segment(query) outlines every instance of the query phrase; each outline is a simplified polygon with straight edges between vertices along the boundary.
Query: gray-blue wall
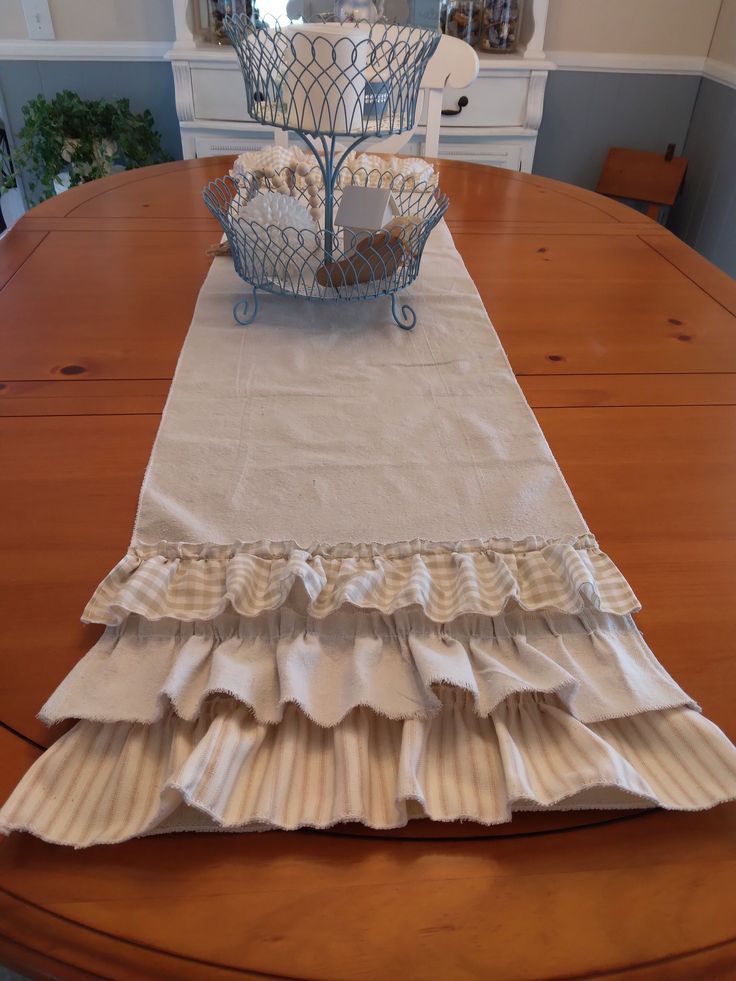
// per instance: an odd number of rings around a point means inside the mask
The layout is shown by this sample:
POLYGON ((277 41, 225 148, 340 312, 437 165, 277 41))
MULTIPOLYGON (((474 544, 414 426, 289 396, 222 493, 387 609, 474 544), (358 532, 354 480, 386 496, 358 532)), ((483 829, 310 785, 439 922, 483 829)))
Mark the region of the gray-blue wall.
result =
POLYGON ((682 195, 669 215, 668 225, 674 233, 729 274, 736 277, 736 89, 696 76, 554 71, 549 74, 543 116, 534 163, 534 173, 594 189, 609 147, 616 146, 663 152, 669 143, 676 143, 677 152, 690 160, 682 195))
POLYGON ((736 277, 736 89, 704 78, 701 83, 684 150, 689 162, 683 197, 673 211, 669 225, 672 231, 729 274, 736 277))
POLYGON ((0 87, 7 114, 6 125, 16 135, 23 124, 22 107, 28 100, 40 94, 49 97, 64 89, 76 90, 82 98, 93 99, 104 98, 109 99, 128 98, 134 111, 151 110, 165 150, 176 159, 181 158, 181 144, 176 113, 172 70, 169 62, 135 62, 11 61, 0 61, 0 87))
POLYGON ((535 173, 589 188, 595 188, 609 147, 622 146, 634 149, 665 152, 668 143, 676 143, 678 155, 683 150, 698 91, 699 76, 565 71, 552 71, 549 76, 545 96, 544 112, 538 139, 534 163, 535 173))

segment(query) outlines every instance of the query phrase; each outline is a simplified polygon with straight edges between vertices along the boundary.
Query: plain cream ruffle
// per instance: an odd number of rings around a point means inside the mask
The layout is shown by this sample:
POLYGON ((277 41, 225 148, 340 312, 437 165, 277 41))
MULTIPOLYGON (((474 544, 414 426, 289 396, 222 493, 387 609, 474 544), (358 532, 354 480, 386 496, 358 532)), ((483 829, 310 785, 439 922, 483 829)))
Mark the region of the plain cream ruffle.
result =
POLYGON ((333 728, 318 727, 292 704, 285 709, 279 725, 261 725, 241 702, 221 697, 208 701, 196 721, 183 721, 172 713, 156 724, 80 722, 52 746, 28 771, 0 813, 0 831, 27 830, 47 840, 81 847, 169 830, 325 827, 343 821, 359 821, 373 828, 397 828, 416 815, 443 821, 469 819, 489 825, 509 821, 514 810, 540 809, 617 808, 657 805, 671 809, 699 810, 736 797, 736 750, 716 727, 687 706, 586 725, 565 710, 556 696, 514 695, 497 705, 490 715, 478 716, 471 694, 441 687, 437 694, 443 710, 425 719, 393 720, 358 707, 333 728))
POLYGON ((346 605, 388 613, 418 605, 429 619, 442 624, 468 613, 497 616, 512 606, 526 611, 550 610, 574 614, 587 608, 623 615, 640 609, 636 597, 622 575, 589 534, 565 541, 551 541, 534 537, 516 542, 504 539, 447 544, 419 540, 388 545, 349 545, 301 547, 294 542, 221 545, 194 545, 170 543, 134 546, 100 584, 82 616, 86 622, 118 624, 131 612, 153 620, 169 617, 187 621, 211 619, 229 610, 251 617, 286 604, 298 584, 306 595, 305 612, 320 619, 346 605))
POLYGON ((41 719, 50 724, 69 718, 109 722, 157 722, 172 708, 181 719, 194 720, 209 697, 226 693, 249 707, 259 723, 279 724, 288 705, 294 704, 321 727, 335 726, 354 708, 363 705, 391 719, 430 718, 442 708, 435 686, 452 686, 470 693, 476 714, 486 716, 511 695, 523 692, 555 693, 566 710, 585 723, 682 705, 698 708, 654 658, 631 618, 591 612, 581 615, 515 612, 493 619, 470 614, 445 625, 437 625, 415 610, 388 615, 344 611, 316 621, 283 608, 251 619, 227 613, 209 622, 147 621, 131 615, 122 627, 108 627, 99 642, 72 670, 40 711, 41 719))

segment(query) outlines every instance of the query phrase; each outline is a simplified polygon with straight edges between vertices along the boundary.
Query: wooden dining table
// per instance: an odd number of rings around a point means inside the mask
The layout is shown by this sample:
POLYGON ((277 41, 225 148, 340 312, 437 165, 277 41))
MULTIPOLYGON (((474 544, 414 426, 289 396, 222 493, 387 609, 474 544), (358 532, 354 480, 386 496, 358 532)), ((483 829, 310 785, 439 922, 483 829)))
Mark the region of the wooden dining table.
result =
MULTIPOLYGON (((519 815, 498 828, 419 821, 392 833, 346 825, 326 830, 248 834, 174 834, 76 851, 17 834, 0 842, 0 961, 34 977, 137 979, 291 978, 329 981, 583 978, 736 978, 736 805, 701 812, 579 812, 519 815)), ((736 738, 736 507, 736 284, 658 224, 612 200, 552 180, 459 162, 439 161, 440 179, 450 198, 448 224, 537 418, 589 524, 644 603, 638 622, 660 661, 732 739, 736 738)), ((2 561, 0 565, 0 796, 5 799, 25 770, 64 730, 45 728, 35 717, 43 701, 95 641, 101 628, 80 623, 79 616, 94 587, 127 549, 139 489, 180 350, 219 230, 201 202, 203 185, 228 171, 231 159, 210 157, 128 172, 73 189, 32 209, 0 242, 0 409, 2 561)))

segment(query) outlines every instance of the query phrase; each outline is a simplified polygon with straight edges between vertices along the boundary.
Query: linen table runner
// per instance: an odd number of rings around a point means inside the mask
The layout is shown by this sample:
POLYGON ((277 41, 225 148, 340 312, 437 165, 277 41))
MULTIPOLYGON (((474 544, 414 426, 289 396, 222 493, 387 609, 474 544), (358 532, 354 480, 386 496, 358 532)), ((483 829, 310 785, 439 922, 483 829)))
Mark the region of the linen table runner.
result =
POLYGON ((633 807, 704 808, 736 796, 736 750, 655 660, 631 618, 639 604, 622 575, 600 549, 578 511, 443 222, 430 237, 419 279, 410 292, 419 325, 409 334, 392 325, 383 301, 335 306, 266 296, 258 321, 245 329, 233 324, 231 309, 243 290, 228 258, 216 258, 200 294, 143 486, 131 549, 93 595, 83 619, 107 625, 102 638, 49 698, 40 715, 45 721, 80 720, 32 766, 0 813, 2 831, 26 830, 53 841, 82 846, 172 830, 293 828, 356 820, 376 828, 397 827, 414 816, 493 823, 508 821, 515 810, 633 807))

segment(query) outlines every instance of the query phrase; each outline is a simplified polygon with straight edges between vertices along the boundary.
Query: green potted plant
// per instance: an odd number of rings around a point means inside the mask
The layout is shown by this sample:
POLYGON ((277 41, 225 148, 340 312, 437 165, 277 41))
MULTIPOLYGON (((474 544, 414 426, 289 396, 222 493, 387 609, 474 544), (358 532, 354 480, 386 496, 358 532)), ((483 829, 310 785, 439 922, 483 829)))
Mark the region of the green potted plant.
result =
POLYGON ((130 108, 128 98, 115 101, 81 99, 77 93, 65 89, 49 101, 41 95, 31 100, 23 108, 24 124, 19 134, 18 146, 14 154, 16 170, 28 174, 27 187, 34 197, 42 200, 61 190, 105 176, 115 168, 132 169, 172 159, 163 150, 150 110, 135 114, 130 108))

